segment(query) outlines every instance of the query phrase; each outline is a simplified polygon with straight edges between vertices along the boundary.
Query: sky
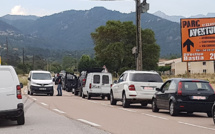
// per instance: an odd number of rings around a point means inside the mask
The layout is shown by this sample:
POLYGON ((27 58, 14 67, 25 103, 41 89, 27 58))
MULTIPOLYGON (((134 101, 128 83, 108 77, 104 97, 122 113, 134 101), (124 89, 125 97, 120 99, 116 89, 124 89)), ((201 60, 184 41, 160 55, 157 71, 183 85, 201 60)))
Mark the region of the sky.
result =
MULTIPOLYGON (((101 6, 102 6, 110 10, 121 11, 119 12, 126 13, 135 12, 135 0, 123 0, 111 1, 107 0, 102 1, 98 0, 0 0, 1 5, 0 6, 0 17, 1 17, 8 14, 17 15, 29 15, 44 16, 53 14, 68 10, 88 10, 94 7, 101 6)), ((195 15, 201 14, 205 15, 208 13, 215 13, 215 7, 214 9, 215 1, 215 0, 147 0, 147 4, 148 2, 150 6, 148 13, 153 13, 157 11, 161 11, 168 15, 178 15, 188 17, 195 15)))

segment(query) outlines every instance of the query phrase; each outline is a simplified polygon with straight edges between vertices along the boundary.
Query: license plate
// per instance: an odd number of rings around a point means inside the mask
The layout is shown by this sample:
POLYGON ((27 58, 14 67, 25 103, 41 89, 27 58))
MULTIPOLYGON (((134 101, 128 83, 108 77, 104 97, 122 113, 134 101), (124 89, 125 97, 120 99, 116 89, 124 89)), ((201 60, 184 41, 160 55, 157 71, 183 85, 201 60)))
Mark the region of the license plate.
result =
POLYGON ((207 98, 204 96, 192 96, 192 99, 199 100, 205 100, 207 98))
POLYGON ((46 88, 39 88, 39 90, 46 90, 46 88))
POLYGON ((144 90, 153 90, 155 88, 153 87, 143 87, 144 90))

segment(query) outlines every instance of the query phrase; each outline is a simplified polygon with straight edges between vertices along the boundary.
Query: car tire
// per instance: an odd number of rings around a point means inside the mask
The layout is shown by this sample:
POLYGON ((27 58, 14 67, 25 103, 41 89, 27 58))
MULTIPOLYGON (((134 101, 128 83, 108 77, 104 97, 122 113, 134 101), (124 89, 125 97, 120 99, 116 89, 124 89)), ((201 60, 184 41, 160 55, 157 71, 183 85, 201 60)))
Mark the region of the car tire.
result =
POLYGON ((159 112, 159 108, 157 107, 156 100, 154 98, 152 101, 152 111, 155 112, 159 112))
POLYGON ((102 94, 101 99, 104 100, 105 98, 104 94, 103 96, 102 94))
POLYGON ((78 93, 77 89, 75 89, 74 94, 76 97, 78 94, 78 93))
POLYGON ((28 89, 28 94, 29 96, 30 92, 28 89))
POLYGON ((25 123, 24 110, 23 112, 17 119, 17 124, 20 125, 24 125, 25 123))
POLYGON ((212 117, 212 112, 210 110, 208 113, 207 111, 207 116, 210 117, 212 117))
POLYGON ((82 98, 85 98, 86 97, 82 91, 82 98))
POLYGON ((141 102, 141 106, 144 107, 145 107, 149 104, 145 102, 141 102))
POLYGON ((33 92, 29 91, 31 96, 32 94, 33 96, 33 92))
POLYGON ((51 93, 50 96, 53 96, 53 93, 51 93))
POLYGON ((113 93, 111 91, 110 98, 110 104, 112 105, 116 105, 117 103, 117 102, 114 98, 113 93))
POLYGON ((169 111, 171 116, 177 116, 178 114, 178 112, 176 108, 175 107, 175 103, 174 102, 170 102, 169 111))
POLYGON ((127 94, 123 93, 122 98, 122 104, 123 108, 128 108, 130 105, 129 101, 127 100, 126 95, 127 94))
POLYGON ((109 96, 108 94, 107 99, 110 100, 110 95, 109 96))
POLYGON ((213 111, 213 121, 215 125, 215 109, 213 109, 212 113, 213 111))
POLYGON ((87 94, 87 99, 90 100, 91 98, 91 96, 88 92, 87 94))

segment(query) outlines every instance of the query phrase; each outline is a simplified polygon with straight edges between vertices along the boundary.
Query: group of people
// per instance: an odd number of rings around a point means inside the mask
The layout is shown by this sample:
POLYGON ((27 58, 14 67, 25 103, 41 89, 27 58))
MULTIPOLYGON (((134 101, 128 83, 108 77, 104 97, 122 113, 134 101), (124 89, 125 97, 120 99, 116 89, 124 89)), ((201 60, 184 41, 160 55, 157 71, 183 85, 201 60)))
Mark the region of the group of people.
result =
POLYGON ((57 88, 58 94, 55 96, 62 96, 62 79, 60 75, 59 74, 58 72, 56 82, 58 84, 57 88))

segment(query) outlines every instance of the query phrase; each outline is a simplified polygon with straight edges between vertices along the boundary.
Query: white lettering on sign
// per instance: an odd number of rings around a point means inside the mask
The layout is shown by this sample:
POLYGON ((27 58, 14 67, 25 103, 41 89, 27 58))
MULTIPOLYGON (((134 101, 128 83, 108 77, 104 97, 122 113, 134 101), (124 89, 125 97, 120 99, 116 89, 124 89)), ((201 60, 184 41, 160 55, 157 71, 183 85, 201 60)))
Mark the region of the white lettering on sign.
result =
POLYGON ((210 35, 215 34, 215 26, 211 26, 213 27, 206 27, 202 28, 190 29, 189 32, 189 36, 192 37, 202 36, 206 35, 210 35))

